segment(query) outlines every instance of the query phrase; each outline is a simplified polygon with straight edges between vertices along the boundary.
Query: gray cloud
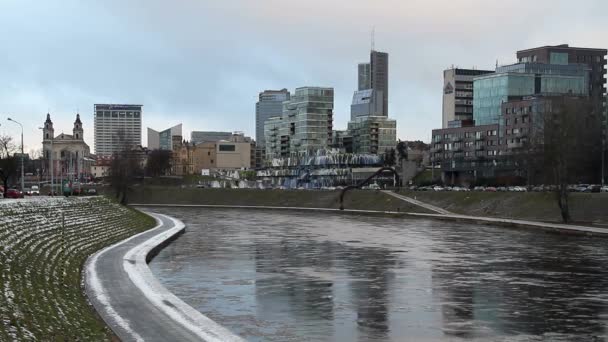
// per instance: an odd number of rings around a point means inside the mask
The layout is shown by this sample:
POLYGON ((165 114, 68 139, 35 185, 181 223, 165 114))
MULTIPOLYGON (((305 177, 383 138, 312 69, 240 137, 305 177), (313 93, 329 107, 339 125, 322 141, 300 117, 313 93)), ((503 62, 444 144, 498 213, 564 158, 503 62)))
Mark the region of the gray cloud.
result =
POLYGON ((92 145, 92 104, 105 102, 144 104, 144 125, 160 129, 183 121, 186 131, 207 129, 241 130, 254 135, 254 105, 258 92, 264 89, 312 85, 331 86, 336 89, 336 127, 345 128, 352 92, 356 86, 356 64, 368 58, 371 26, 376 26, 376 48, 390 53, 390 112, 398 121, 398 136, 402 139, 430 140, 430 130, 441 125, 441 71, 450 66, 493 68, 494 63, 513 63, 516 50, 540 45, 566 43, 583 46, 605 47, 607 33, 604 18, 608 5, 604 0, 591 0, 573 10, 571 2, 543 0, 532 2, 521 0, 502 1, 472 0, 467 1, 339 0, 332 1, 312 0, 301 2, 270 0, 183 1, 137 0, 76 1, 44 2, 29 0, 5 0, 0 5, 0 96, 0 131, 13 133, 15 127, 5 122, 5 112, 20 118, 26 127, 26 146, 39 147, 40 137, 37 129, 49 108, 59 130, 70 131, 77 108, 83 116, 87 141, 92 145))

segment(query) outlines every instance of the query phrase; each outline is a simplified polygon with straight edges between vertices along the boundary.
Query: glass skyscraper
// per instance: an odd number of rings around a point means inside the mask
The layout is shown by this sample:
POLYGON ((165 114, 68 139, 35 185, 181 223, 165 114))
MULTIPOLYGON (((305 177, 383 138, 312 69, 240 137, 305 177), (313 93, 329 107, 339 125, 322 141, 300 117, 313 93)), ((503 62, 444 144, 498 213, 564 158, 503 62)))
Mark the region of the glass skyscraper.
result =
POLYGON ((589 67, 582 64, 570 64, 566 65, 558 64, 524 63, 520 63, 497 68, 495 73, 477 77, 474 81, 473 91, 475 95, 473 101, 473 109, 475 124, 480 125, 499 123, 501 105, 506 102, 512 97, 539 95, 553 96, 558 95, 589 95, 588 87, 589 67))

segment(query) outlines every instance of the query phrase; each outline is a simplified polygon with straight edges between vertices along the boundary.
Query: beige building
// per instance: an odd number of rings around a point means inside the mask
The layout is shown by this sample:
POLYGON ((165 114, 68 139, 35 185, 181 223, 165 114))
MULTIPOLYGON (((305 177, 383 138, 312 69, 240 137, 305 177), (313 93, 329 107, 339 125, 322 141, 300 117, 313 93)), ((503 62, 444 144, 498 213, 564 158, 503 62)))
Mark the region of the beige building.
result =
POLYGON ((251 168, 252 144, 251 138, 246 137, 242 133, 238 134, 233 134, 229 141, 218 141, 216 144, 216 169, 247 169, 251 168))
POLYGON ((83 135, 84 135, 82 123, 78 113, 74 123, 72 135, 62 133, 55 137, 53 125, 49 114, 47 112, 47 117, 43 129, 43 156, 49 163, 45 166, 49 169, 45 173, 50 174, 50 168, 53 167, 54 177, 58 179, 61 177, 77 179, 81 179, 89 176, 91 172, 91 167, 94 161, 91 157, 89 146, 84 142, 83 135))

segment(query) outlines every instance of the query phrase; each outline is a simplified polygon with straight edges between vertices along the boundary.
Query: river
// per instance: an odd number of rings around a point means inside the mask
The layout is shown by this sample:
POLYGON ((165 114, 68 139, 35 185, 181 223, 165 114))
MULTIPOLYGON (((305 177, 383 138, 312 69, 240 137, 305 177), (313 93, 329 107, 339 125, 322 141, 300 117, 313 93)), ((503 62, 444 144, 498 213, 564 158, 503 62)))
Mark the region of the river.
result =
POLYGON ((310 212, 188 208, 153 208, 155 212, 168 214, 185 221, 187 232, 160 252, 150 264, 152 271, 169 290, 196 309, 249 341, 539 341, 606 340, 608 314, 608 239, 556 235, 533 231, 420 219, 344 215, 310 212))

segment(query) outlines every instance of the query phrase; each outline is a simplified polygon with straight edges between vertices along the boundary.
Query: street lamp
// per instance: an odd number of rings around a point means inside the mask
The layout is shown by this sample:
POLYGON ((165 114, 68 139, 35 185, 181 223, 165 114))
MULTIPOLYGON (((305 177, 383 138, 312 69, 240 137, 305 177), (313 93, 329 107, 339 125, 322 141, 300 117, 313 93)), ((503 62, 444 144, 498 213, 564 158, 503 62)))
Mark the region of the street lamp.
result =
MULTIPOLYGON (((54 196, 54 164, 53 157, 54 151, 53 146, 54 136, 51 136, 50 139, 51 143, 50 152, 50 156, 49 160, 50 166, 51 189, 51 193, 50 191, 51 196, 54 196)), ((44 127, 38 127, 39 129, 44 131, 44 127)))
POLYGON ((23 134, 23 125, 20 123, 14 120, 9 117, 8 120, 13 122, 17 124, 21 127, 21 191, 23 192, 25 191, 24 186, 24 153, 23 134))

